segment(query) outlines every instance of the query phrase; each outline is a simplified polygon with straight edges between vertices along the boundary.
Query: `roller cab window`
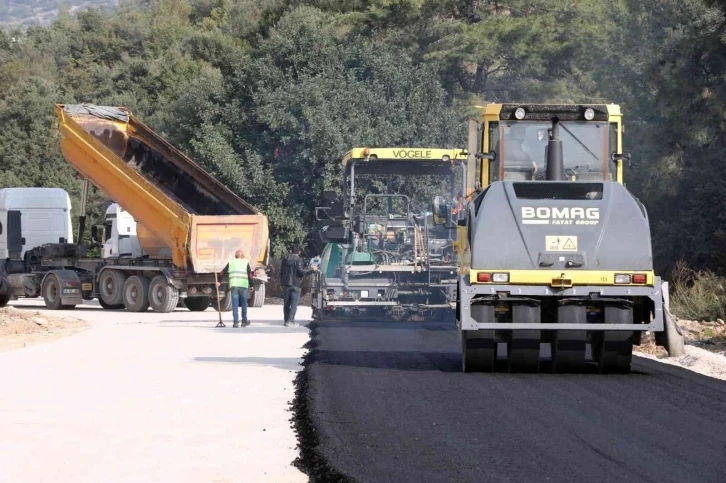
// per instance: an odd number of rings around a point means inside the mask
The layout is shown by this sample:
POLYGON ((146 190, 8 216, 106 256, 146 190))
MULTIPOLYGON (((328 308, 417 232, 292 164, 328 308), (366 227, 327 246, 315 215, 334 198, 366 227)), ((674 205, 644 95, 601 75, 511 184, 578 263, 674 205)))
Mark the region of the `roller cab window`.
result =
MULTIPOLYGON (((490 136, 491 148, 496 154, 496 162, 490 175, 491 181, 504 180, 545 180, 547 148, 551 123, 547 122, 499 122, 497 134, 490 136)), ((611 130, 607 122, 560 122, 560 135, 563 147, 565 180, 584 181, 605 180, 614 178, 611 168, 610 156, 611 144, 609 140, 611 130)))

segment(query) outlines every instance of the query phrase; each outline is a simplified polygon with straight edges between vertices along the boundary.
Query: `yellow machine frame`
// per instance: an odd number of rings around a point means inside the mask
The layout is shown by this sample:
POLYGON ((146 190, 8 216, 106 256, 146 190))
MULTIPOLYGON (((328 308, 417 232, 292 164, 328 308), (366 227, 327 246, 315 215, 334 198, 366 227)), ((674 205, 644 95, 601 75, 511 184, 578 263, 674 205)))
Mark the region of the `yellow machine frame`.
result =
POLYGON ((351 160, 364 159, 399 160, 405 161, 418 160, 443 160, 446 158, 453 161, 461 160, 467 158, 468 154, 465 150, 455 149, 446 149, 424 148, 420 147, 414 148, 377 148, 360 147, 352 149, 345 154, 341 162, 345 167, 351 160))

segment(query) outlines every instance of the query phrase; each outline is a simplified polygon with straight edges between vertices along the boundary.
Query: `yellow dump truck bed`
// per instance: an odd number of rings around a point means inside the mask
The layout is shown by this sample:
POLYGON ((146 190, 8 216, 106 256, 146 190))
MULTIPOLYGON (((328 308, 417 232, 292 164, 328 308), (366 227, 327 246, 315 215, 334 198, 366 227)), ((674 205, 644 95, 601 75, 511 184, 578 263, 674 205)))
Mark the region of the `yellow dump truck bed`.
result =
POLYGON ((243 250, 252 263, 260 266, 266 263, 269 241, 267 218, 251 205, 243 200, 137 119, 125 108, 85 105, 56 105, 55 111, 58 118, 61 135, 61 149, 67 161, 82 175, 131 214, 138 223, 139 240, 143 248, 152 256, 162 246, 167 247, 175 267, 194 273, 209 273, 220 270, 239 248, 243 250))

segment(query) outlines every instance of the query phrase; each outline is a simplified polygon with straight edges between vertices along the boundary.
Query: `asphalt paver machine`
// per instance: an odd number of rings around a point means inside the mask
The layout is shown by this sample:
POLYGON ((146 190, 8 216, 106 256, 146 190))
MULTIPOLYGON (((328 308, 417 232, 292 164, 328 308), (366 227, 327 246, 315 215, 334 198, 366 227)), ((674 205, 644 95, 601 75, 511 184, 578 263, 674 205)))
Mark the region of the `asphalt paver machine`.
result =
POLYGON ((466 188, 466 151, 459 149, 409 148, 354 148, 343 157, 342 195, 326 191, 328 206, 317 208, 317 217, 323 225, 317 234, 317 244, 320 251, 320 270, 315 276, 312 289, 314 316, 319 319, 361 317, 398 320, 453 316, 457 279, 456 225, 452 220, 462 212, 466 188), (452 205, 447 226, 434 226, 431 205, 433 195, 448 201, 452 205))

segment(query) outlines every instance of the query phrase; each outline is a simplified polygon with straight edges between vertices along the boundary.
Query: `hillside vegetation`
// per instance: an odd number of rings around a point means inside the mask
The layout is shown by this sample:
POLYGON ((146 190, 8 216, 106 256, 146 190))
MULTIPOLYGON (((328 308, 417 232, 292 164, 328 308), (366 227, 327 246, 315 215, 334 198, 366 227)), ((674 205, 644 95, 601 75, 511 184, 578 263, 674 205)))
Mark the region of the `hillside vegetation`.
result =
MULTIPOLYGON (((651 215, 658 269, 667 271, 681 258, 695 270, 707 269, 718 275, 726 275, 726 198, 722 195, 726 179, 726 49, 725 0, 615 0, 603 3, 583 0, 308 0, 134 0, 112 11, 93 9, 62 14, 50 26, 0 30, 0 186, 62 186, 78 199, 79 182, 60 154, 51 108, 55 102, 85 102, 126 106, 234 190, 264 210, 270 218, 276 255, 292 243, 306 240, 323 189, 338 187, 341 155, 353 145, 465 146, 465 119, 475 104, 487 101, 614 102, 623 106, 626 122, 626 148, 634 157, 626 173, 629 188, 646 203, 651 215)), ((102 196, 95 194, 93 214, 100 220, 102 196)))

